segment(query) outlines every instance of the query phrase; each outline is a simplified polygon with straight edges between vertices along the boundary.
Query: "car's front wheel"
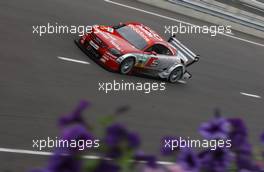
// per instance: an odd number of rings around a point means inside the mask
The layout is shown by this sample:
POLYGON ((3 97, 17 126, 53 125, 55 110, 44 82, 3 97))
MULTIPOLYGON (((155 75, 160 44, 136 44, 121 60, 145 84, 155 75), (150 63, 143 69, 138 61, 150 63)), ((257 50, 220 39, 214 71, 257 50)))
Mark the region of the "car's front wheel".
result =
POLYGON ((130 57, 125 59, 121 62, 120 67, 120 73, 123 74, 128 74, 133 68, 135 64, 135 62, 134 58, 130 57))
POLYGON ((170 74, 168 79, 170 81, 168 82, 175 83, 181 79, 183 75, 183 71, 182 67, 179 67, 175 68, 170 74))

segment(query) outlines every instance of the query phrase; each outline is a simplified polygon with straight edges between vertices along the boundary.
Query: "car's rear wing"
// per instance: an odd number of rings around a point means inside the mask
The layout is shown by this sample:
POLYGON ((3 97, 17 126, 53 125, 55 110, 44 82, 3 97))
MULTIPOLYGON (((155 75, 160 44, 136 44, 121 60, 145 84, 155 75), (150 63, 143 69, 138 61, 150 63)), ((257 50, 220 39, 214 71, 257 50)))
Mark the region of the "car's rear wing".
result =
POLYGON ((178 52, 181 57, 185 62, 186 66, 189 66, 193 64, 194 63, 199 61, 199 55, 197 55, 189 49, 184 45, 177 39, 176 39, 174 35, 170 37, 168 41, 170 44, 176 48, 178 52))

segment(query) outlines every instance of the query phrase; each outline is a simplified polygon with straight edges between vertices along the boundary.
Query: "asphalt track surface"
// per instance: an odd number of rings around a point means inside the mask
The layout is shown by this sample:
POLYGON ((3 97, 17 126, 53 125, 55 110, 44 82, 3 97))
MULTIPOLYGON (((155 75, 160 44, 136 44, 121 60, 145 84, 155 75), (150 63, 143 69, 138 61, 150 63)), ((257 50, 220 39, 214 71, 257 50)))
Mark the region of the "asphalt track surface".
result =
MULTIPOLYGON (((140 92, 114 92, 107 94, 98 91, 98 82, 126 81, 131 82, 162 82, 157 80, 133 76, 124 76, 109 72, 96 64, 81 51, 73 42, 76 35, 67 34, 61 35, 47 35, 42 37, 32 34, 32 26, 56 22, 68 25, 77 25, 110 24, 129 21, 137 21, 146 24, 164 36, 164 25, 178 25, 178 22, 150 14, 103 1, 89 0, 28 0, 24 1, 14 0, 0 1, 0 95, 0 147, 3 148, 32 150, 32 139, 58 136, 58 130, 56 120, 59 116, 68 112, 82 99, 91 100, 92 106, 85 116, 92 122, 105 115, 114 113, 115 109, 123 105, 129 105, 132 109, 118 119, 130 128, 140 132, 144 142, 143 147, 149 152, 158 152, 159 140, 164 135, 173 135, 185 137, 199 138, 196 131, 200 123, 208 119, 212 116, 214 108, 220 108, 224 115, 228 117, 240 117, 245 119, 250 129, 251 138, 253 143, 257 143, 258 136, 263 129, 264 81, 264 47, 247 42, 220 35, 216 37, 201 34, 185 35, 178 35, 178 39, 201 55, 200 62, 190 67, 189 71, 193 74, 193 78, 185 84, 166 84, 166 91, 147 94, 140 92), (58 56, 89 62, 91 64, 83 64, 61 60, 58 56), (243 95, 239 92, 258 95, 258 98, 243 95)), ((0 171, 8 172, 13 171, 25 171, 31 167, 45 164, 46 157, 34 155, 28 155, 0 152, 0 171)), ((131 1, 114 0, 117 2, 195 24, 200 25, 206 25, 207 23, 131 1)), ((263 44, 263 40, 235 32, 236 36, 255 42, 263 44)))

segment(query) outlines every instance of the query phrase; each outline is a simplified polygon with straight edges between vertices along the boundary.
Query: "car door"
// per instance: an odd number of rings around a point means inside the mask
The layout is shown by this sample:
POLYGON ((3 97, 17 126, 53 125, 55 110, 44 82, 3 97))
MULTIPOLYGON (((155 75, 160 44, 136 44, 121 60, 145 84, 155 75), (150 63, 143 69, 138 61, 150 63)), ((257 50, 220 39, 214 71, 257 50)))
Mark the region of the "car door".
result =
POLYGON ((147 60, 144 66, 144 68, 150 72, 151 74, 155 75, 164 70, 169 66, 169 62, 168 58, 172 55, 172 52, 165 46, 161 44, 154 44, 154 45, 150 47, 146 50, 145 51, 145 56, 147 60))

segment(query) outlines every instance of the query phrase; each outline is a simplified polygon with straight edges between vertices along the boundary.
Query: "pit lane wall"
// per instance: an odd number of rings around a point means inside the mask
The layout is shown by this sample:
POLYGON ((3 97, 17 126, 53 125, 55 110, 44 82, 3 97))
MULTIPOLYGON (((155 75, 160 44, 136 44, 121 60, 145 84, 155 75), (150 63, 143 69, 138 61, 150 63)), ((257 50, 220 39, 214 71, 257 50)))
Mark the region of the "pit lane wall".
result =
POLYGON ((219 25, 232 26, 232 29, 238 31, 258 37, 264 38, 264 17, 241 10, 213 0, 137 0, 137 1, 164 9, 181 14, 209 22, 215 24, 219 25))

